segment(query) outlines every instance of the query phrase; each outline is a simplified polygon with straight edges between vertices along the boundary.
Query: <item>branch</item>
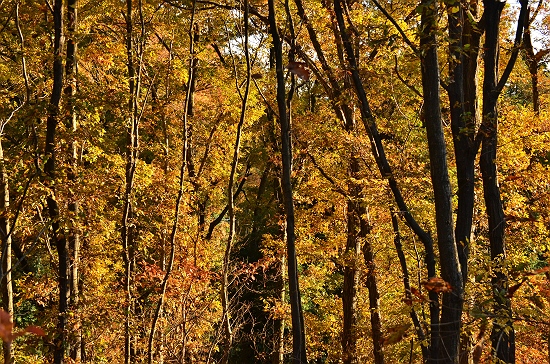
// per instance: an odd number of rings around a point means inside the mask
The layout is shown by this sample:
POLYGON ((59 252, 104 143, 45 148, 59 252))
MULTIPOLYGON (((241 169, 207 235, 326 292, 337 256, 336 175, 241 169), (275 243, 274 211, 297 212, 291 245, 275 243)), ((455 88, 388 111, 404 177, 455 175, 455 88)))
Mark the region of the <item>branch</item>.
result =
POLYGON ((495 92, 496 90, 497 95, 500 94, 506 83, 512 71, 518 56, 522 39, 523 31, 525 25, 528 12, 527 11, 528 0, 521 0, 521 9, 518 18, 518 22, 514 44, 511 56, 499 82, 498 82, 495 92))
POLYGON ((333 185, 334 191, 335 191, 343 195, 344 197, 349 198, 349 195, 344 189, 337 185, 333 178, 329 176, 317 162, 313 156, 309 151, 305 151, 311 160, 313 165, 316 167, 323 177, 333 185))
POLYGON ((417 48, 416 47, 409 39, 402 29, 396 21, 381 5, 377 0, 372 0, 375 5, 386 17, 396 28, 401 35, 406 44, 410 47, 415 55, 419 56, 420 54, 417 48))
MULTIPOLYGON (((206 240, 210 240, 212 236, 213 232, 213 231, 217 225, 219 225, 225 216, 229 209, 229 205, 226 205, 222 211, 216 219, 210 223, 208 231, 205 237, 206 240)), ((248 176, 249 176, 249 172, 250 166, 248 165, 245 173, 245 177, 241 180, 234 194, 234 199, 236 199, 241 192, 242 192, 243 188, 248 176)))
POLYGON ((412 91, 418 96, 421 98, 423 98, 422 94, 412 85, 407 82, 400 74, 398 68, 398 63, 397 56, 395 56, 395 65, 394 70, 399 80, 412 91))

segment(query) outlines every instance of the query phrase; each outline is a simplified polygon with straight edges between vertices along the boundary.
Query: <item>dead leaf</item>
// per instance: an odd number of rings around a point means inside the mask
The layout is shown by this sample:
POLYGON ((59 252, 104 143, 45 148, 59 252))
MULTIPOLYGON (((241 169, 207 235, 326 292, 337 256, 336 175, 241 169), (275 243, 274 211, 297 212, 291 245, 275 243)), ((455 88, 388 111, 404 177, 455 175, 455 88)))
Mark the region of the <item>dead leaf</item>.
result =
POLYGON ((422 282, 423 286, 429 291, 432 291, 438 293, 446 292, 450 292, 453 290, 451 285, 447 282, 441 278, 437 277, 433 277, 431 278, 430 278, 426 281, 422 282))
POLYGON ((306 63, 302 62, 296 62, 290 61, 286 67, 289 71, 305 81, 309 80, 310 76, 310 72, 306 67, 306 63))

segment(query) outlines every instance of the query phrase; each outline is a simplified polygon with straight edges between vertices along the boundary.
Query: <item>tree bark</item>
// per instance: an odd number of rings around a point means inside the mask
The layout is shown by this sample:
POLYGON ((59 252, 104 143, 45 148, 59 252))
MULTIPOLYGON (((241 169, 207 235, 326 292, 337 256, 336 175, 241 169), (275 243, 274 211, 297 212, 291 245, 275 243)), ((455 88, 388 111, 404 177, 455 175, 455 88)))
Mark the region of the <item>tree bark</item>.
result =
POLYGON ((451 201, 452 193, 448 172, 446 145, 442 127, 442 122, 439 89, 440 85, 436 35, 437 3, 433 0, 426 0, 421 3, 422 8, 421 23, 422 32, 420 38, 422 80, 425 116, 425 123, 427 135, 430 160, 431 177, 434 194, 438 245, 440 257, 442 278, 452 286, 452 292, 443 292, 440 326, 436 336, 432 331, 432 346, 430 356, 432 362, 441 362, 458 364, 463 293, 463 280, 454 237, 453 210, 451 201), (434 345, 438 347, 436 352, 434 345))
POLYGON ((290 135, 290 127, 289 113, 287 110, 285 96, 286 94, 283 70, 282 45, 277 26, 274 0, 268 0, 269 14, 269 26, 272 39, 276 65, 277 93, 277 100, 279 115, 279 121, 281 129, 281 140, 282 144, 281 149, 283 169, 281 182, 283 193, 286 219, 287 263, 292 322, 293 349, 292 360, 293 364, 307 364, 305 333, 303 314, 299 286, 297 260, 295 242, 295 226, 293 194, 291 181, 292 163, 292 153, 290 135))
POLYGON ((523 26, 527 11, 527 0, 521 0, 522 6, 519 17, 514 50, 500 80, 498 80, 500 25, 501 14, 505 3, 495 0, 484 0, 485 18, 484 70, 483 93, 482 124, 480 128, 481 143, 481 152, 479 164, 482 177, 484 199, 488 218, 491 258, 494 263, 494 273, 492 278, 495 318, 491 335, 493 355, 504 363, 515 363, 515 340, 510 299, 507 298, 508 278, 502 270, 502 263, 506 259, 505 238, 505 220, 497 173, 497 142, 498 114, 497 105, 498 97, 510 73, 516 58, 522 36, 523 26))
MULTIPOLYGON (((370 318, 372 330, 372 335, 374 358, 374 364, 384 364, 385 362, 383 348, 382 344, 383 340, 382 329, 382 320, 380 310, 380 294, 378 288, 376 274, 377 273, 374 258, 374 253, 372 245, 369 239, 364 238, 364 242, 362 250, 367 269, 367 275, 366 286, 369 291, 369 300, 370 318)), ((360 224, 362 234, 365 238, 369 233, 372 228, 366 218, 367 211, 363 207, 360 224)))
MULTIPOLYGON (((69 185, 77 184, 78 155, 78 145, 75 134, 77 130, 78 124, 75 109, 77 60, 77 43, 76 39, 77 17, 77 8, 78 4, 77 0, 68 0, 66 13, 67 19, 66 60, 65 66, 66 84, 65 90, 67 110, 68 115, 66 121, 66 128, 71 131, 73 136, 70 144, 68 177, 69 185)), ((71 319, 76 322, 72 325, 75 329, 71 342, 70 353, 72 359, 77 363, 81 362, 82 354, 82 335, 80 315, 78 311, 79 307, 79 281, 80 247, 81 235, 79 229, 79 218, 80 210, 78 198, 73 191, 74 187, 69 189, 69 197, 68 208, 71 222, 69 225, 68 237, 70 269, 70 308, 74 314, 71 319)))
POLYGON ((64 46, 63 23, 63 0, 55 0, 53 6, 54 32, 53 84, 48 113, 46 131, 45 157, 47 160, 44 166, 46 184, 50 190, 47 199, 47 207, 52 230, 51 237, 52 243, 56 248, 59 260, 58 269, 58 282, 59 294, 58 313, 59 313, 56 331, 53 341, 54 351, 54 364, 64 363, 67 339, 66 330, 69 289, 68 279, 69 273, 69 264, 68 243, 64 232, 60 225, 60 213, 55 190, 57 169, 56 171, 57 126, 59 122, 59 116, 60 102, 63 89, 63 62, 62 55, 64 46))
POLYGON ((126 47, 129 94, 127 109, 126 134, 126 147, 125 188, 123 206, 123 214, 121 224, 121 233, 124 269, 124 289, 126 297, 125 308, 124 336, 125 364, 129 364, 133 362, 134 350, 134 342, 132 332, 132 319, 134 306, 132 289, 133 283, 135 239, 135 228, 133 220, 133 207, 134 179, 138 155, 139 137, 137 110, 137 98, 139 90, 139 81, 136 76, 135 63, 133 33, 133 4, 132 0, 127 0, 125 18, 126 26, 125 43, 126 47))
MULTIPOLYGON (((12 243, 9 219, 9 215, 10 199, 8 177, 4 155, 2 141, 2 136, 0 136, 0 227, 0 236, 2 240, 1 249, 1 278, 2 306, 3 310, 9 314, 13 321, 14 315, 13 289, 12 274, 12 243)), ((11 342, 3 341, 3 351, 4 363, 9 364, 13 362, 13 350, 11 342)))

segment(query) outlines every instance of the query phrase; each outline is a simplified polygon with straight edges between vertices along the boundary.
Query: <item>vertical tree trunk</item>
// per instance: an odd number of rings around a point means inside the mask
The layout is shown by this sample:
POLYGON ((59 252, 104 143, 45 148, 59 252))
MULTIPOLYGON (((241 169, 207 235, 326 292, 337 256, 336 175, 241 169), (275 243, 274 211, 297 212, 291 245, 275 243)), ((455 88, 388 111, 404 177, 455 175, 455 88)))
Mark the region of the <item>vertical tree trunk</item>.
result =
MULTIPOLYGON (((67 129, 71 131, 73 135, 70 146, 68 179, 70 185, 77 183, 78 155, 78 146, 75 135, 78 125, 75 109, 76 81, 77 63, 76 65, 77 47, 76 37, 77 17, 77 0, 68 0, 66 13, 67 20, 66 60, 65 69, 66 81, 65 94, 67 98, 67 110, 68 114, 66 122, 67 129)), ((71 320, 75 321, 72 326, 75 328, 74 337, 70 350, 72 359, 78 363, 81 361, 82 345, 82 335, 80 315, 78 311, 79 297, 80 234, 79 227, 79 204, 77 198, 73 192, 74 188, 69 188, 69 200, 68 207, 71 221, 68 233, 68 241, 70 252, 70 301, 71 309, 74 313, 71 320)))
MULTIPOLYGON (((525 60, 528 67, 531 78, 532 94, 533 111, 538 115, 540 112, 540 101, 538 81, 538 63, 537 56, 534 51, 531 34, 530 23, 525 29, 523 37, 523 42, 525 53, 525 60)), ((529 11, 527 16, 529 18, 529 11)))
POLYGON ((287 110, 285 96, 285 83, 283 71, 282 45, 277 26, 274 0, 268 0, 269 14, 269 26, 272 37, 273 47, 276 63, 277 93, 277 101, 280 119, 282 148, 281 147, 283 169, 281 182, 283 193, 286 219, 287 251, 287 262, 292 323, 293 348, 292 361, 295 364, 303 364, 307 363, 304 321, 298 279, 298 272, 295 241, 295 227, 293 194, 291 181, 292 161, 292 153, 290 135, 290 122, 287 110))
MULTIPOLYGON (((10 200, 8 178, 3 151, 2 136, 0 136, 0 236, 2 240, 1 249, 1 276, 2 306, 3 310, 7 312, 13 321, 14 315, 13 296, 12 269, 12 244, 9 220, 9 211, 10 200)), ((3 341, 3 355, 5 364, 11 364, 13 361, 13 350, 10 342, 3 341)))
POLYGON ((64 363, 66 347, 66 330, 69 289, 68 280, 69 257, 67 240, 64 232, 60 225, 60 213, 55 191, 56 177, 56 167, 57 127, 59 120, 60 101, 63 89, 63 62, 62 55, 64 46, 63 25, 63 0, 55 0, 53 5, 54 35, 53 87, 48 110, 45 151, 46 162, 44 168, 46 183, 50 190, 47 200, 47 206, 52 230, 51 237, 52 243, 56 248, 59 260, 58 271, 59 304, 58 309, 59 313, 56 331, 53 341, 54 349, 54 364, 64 363))
POLYGON ((129 87, 129 95, 126 126, 126 149, 125 186, 123 212, 121 224, 121 235, 123 251, 124 270, 125 311, 124 333, 125 351, 124 360, 125 364, 129 364, 133 362, 134 349, 133 345, 134 343, 132 334, 133 298, 132 285, 134 265, 135 233, 132 208, 133 198, 133 188, 136 165, 138 154, 138 141, 137 99, 138 87, 136 80, 133 33, 133 5, 132 0, 127 0, 125 17, 126 27, 126 42, 127 64, 129 87))
POLYGON ((522 0, 513 52, 500 80, 498 80, 500 25, 501 14, 505 3, 495 0, 484 0, 485 24, 483 99, 481 133, 481 152, 479 164, 482 177, 484 198, 488 218, 491 258, 494 263, 494 273, 492 278, 495 318, 491 335, 493 355, 504 363, 515 363, 515 340, 510 299, 506 295, 508 287, 508 278, 500 268, 506 258, 505 239, 505 220, 498 179, 496 162, 497 158, 497 139, 498 117, 497 103, 499 95, 512 69, 516 59, 522 37, 523 27, 527 11, 527 0, 522 0))
POLYGON ((458 364, 463 293, 463 282, 458 253, 454 237, 453 210, 451 200, 452 192, 448 172, 446 146, 442 125, 440 98, 439 62, 437 54, 436 31, 437 3, 433 0, 422 1, 422 13, 421 17, 422 31, 420 38, 423 95, 424 99, 425 121, 429 150, 431 177, 434 194, 438 245, 440 257, 442 278, 453 287, 452 292, 443 292, 440 326, 438 336, 438 354, 432 348, 431 357, 432 361, 458 364))
MULTIPOLYGON (((384 364, 385 362, 383 348, 382 344, 383 340, 382 331, 382 320, 380 310, 380 296, 377 284, 376 271, 376 266, 374 260, 374 253, 373 248, 369 239, 364 239, 364 244, 362 249, 367 269, 367 276, 366 285, 369 291, 369 300, 370 318, 372 330, 372 336, 374 356, 374 364, 384 364)), ((371 227, 368 221, 365 217, 367 213, 366 209, 362 208, 361 219, 361 226, 360 230, 364 238, 370 233, 371 227)))

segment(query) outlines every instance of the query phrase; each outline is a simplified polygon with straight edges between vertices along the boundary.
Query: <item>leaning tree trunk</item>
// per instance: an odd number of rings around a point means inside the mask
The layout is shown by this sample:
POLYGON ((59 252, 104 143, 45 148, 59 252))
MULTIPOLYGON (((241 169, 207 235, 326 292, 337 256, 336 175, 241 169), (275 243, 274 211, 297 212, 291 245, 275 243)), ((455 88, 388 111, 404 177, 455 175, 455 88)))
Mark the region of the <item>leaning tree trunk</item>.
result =
MULTIPOLYGON (((360 77, 355 53, 345 25, 341 0, 334 0, 334 12, 340 33, 352 80, 359 103, 362 121, 370 141, 371 152, 376 161, 377 167, 383 178, 387 179, 395 201, 406 223, 422 242, 425 250, 425 259, 428 277, 436 277, 436 271, 435 256, 433 248, 433 239, 418 223, 410 212, 395 178, 392 173, 392 169, 386 157, 384 148, 381 140, 376 121, 372 112, 366 95, 365 88, 360 77)), ((432 291, 429 293, 430 305, 430 323, 432 334, 432 341, 430 345, 431 352, 437 352, 438 333, 439 325, 439 299, 437 293, 432 291)))
MULTIPOLYGON (((229 230, 224 257, 222 280, 222 306, 223 310, 224 340, 224 351, 222 361, 223 364, 228 363, 234 334, 231 325, 230 308, 231 304, 229 294, 229 276, 231 260, 231 253, 234 241, 236 224, 236 219, 234 197, 235 182, 239 160, 242 131, 245 120, 250 88, 251 76, 251 62, 249 52, 249 11, 248 0, 244 0, 244 49, 246 64, 246 74, 245 89, 242 95, 242 101, 240 113, 240 117, 237 128, 232 161, 227 193, 228 200, 229 230)), ((239 87, 238 82, 235 86, 239 87)))

